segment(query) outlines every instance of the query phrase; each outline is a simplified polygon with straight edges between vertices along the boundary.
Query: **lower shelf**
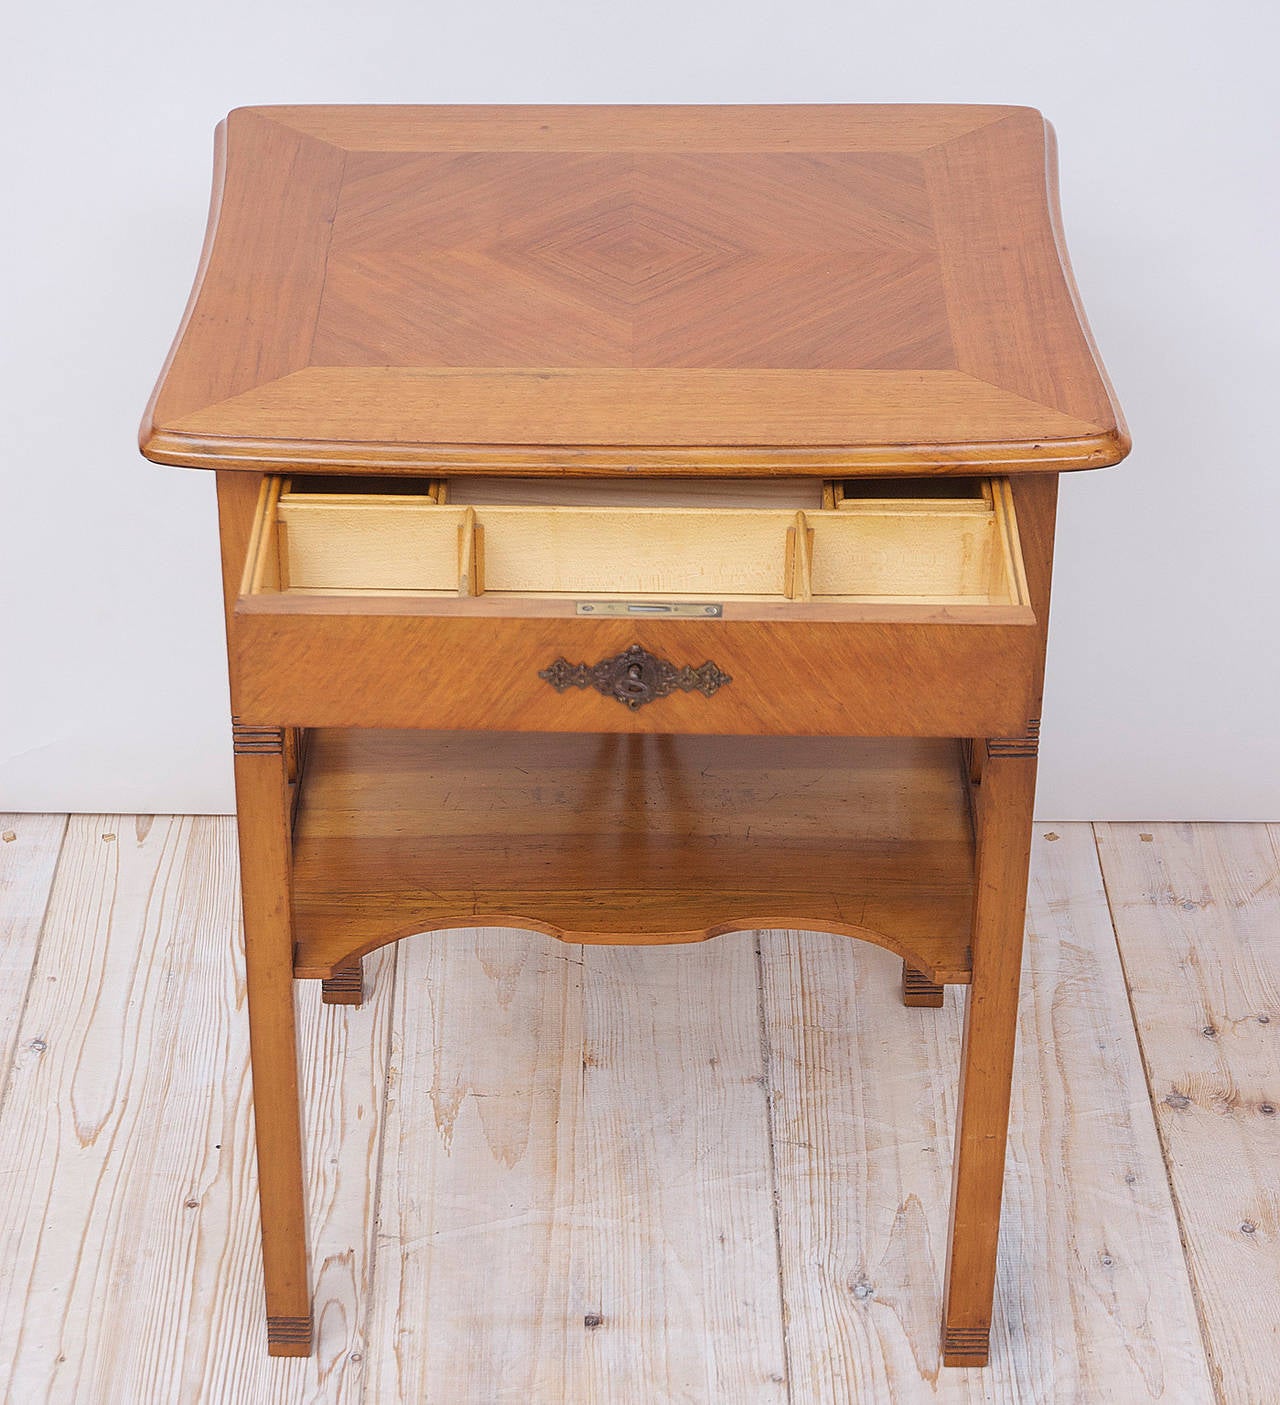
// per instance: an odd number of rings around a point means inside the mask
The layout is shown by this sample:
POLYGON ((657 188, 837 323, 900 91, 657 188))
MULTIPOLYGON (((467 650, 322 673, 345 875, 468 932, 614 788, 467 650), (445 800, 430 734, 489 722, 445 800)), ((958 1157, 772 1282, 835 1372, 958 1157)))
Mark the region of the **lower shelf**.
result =
POLYGON ((827 931, 862 938, 896 951, 938 983, 967 983, 973 880, 973 839, 956 743, 948 740, 322 730, 311 732, 294 839, 295 971, 301 977, 320 977, 387 942, 428 930, 484 925, 535 929, 575 943, 663 943, 699 940, 733 931, 781 927, 827 931))

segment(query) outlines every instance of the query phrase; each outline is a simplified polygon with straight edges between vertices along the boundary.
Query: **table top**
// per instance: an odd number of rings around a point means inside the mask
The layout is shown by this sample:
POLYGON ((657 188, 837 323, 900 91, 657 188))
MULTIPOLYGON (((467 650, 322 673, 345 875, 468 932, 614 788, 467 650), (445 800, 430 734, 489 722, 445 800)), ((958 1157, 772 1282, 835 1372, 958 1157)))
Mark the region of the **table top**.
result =
POLYGON ((157 462, 255 471, 779 474, 1057 471, 1116 463, 1129 439, 1081 310, 1061 238, 1053 131, 1034 109, 990 106, 580 107, 311 107, 239 108, 219 126, 210 228, 188 311, 140 431, 142 451, 157 462))

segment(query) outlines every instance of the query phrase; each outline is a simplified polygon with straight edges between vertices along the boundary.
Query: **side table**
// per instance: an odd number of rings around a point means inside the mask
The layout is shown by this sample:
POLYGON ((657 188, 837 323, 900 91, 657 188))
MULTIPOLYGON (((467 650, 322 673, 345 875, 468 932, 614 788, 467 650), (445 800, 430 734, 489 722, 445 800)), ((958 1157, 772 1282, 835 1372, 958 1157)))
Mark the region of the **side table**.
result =
POLYGON ((193 295, 140 433, 148 459, 216 470, 229 650, 269 1352, 300 1356, 312 1350, 293 981, 320 978, 328 1003, 359 1003, 363 955, 418 932, 477 924, 534 929, 571 942, 677 942, 769 925, 844 933, 899 953, 907 1004, 941 1005, 944 984, 968 984, 942 1349, 947 1365, 983 1365, 988 1349, 1017 1008, 1058 474, 1120 461, 1128 437, 1082 315, 1062 245, 1052 131, 1033 109, 977 106, 483 108, 321 106, 238 109, 218 128, 212 216, 193 295))

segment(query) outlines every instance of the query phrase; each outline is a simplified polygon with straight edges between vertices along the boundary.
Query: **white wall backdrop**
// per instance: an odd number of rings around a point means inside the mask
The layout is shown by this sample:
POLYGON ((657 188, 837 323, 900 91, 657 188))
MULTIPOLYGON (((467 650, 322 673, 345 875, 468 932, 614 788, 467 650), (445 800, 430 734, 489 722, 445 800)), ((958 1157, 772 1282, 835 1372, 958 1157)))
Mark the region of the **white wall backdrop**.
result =
POLYGON ((275 102, 606 102, 973 101, 1038 105, 1058 127, 1066 229, 1080 286, 1138 446, 1119 469, 1065 478, 1039 808, 1044 818, 1280 818, 1279 468, 1268 440, 1280 376, 1274 11, 1270 5, 1153 0, 1046 6, 1022 0, 842 0, 650 0, 646 3, 394 0, 224 0, 216 7, 122 0, 113 5, 26 5, 6 23, 4 219, 0 223, 3 290, 0 809, 218 811, 232 807, 212 476, 146 465, 134 450, 135 426, 184 304, 203 235, 214 123, 233 105, 275 102))

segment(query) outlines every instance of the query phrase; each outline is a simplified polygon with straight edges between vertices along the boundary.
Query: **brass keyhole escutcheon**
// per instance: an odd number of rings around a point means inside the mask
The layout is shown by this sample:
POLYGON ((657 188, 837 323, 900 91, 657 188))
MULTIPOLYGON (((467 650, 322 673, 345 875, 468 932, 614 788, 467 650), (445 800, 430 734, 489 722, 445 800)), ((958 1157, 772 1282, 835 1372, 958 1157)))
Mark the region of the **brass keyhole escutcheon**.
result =
POLYGON ((687 666, 679 667, 634 644, 623 653, 590 666, 586 663, 571 664, 562 656, 548 668, 539 671, 539 677, 562 693, 571 688, 593 689, 634 709, 677 691, 700 692, 707 698, 733 679, 708 660, 698 667, 687 666))

